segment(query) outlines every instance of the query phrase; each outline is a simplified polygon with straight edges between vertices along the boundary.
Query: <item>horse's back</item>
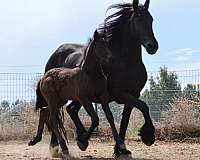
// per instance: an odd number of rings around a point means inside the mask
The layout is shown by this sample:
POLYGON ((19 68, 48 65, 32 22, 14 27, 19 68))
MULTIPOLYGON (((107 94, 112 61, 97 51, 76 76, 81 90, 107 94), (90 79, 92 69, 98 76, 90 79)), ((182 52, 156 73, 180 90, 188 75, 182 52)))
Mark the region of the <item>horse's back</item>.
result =
POLYGON ((73 68, 77 66, 79 66, 78 65, 82 59, 82 57, 85 47, 85 45, 79 44, 73 44, 68 43, 61 45, 51 56, 48 61, 45 67, 45 72, 53 68, 64 67, 73 68))

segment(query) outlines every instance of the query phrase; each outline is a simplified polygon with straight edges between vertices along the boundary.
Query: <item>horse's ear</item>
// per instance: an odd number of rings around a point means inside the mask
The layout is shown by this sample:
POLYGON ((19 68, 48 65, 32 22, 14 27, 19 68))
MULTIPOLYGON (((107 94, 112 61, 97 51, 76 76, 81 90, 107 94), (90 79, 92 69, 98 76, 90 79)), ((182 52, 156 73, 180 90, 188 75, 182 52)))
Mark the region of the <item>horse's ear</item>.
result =
POLYGON ((136 10, 137 10, 138 6, 139 0, 133 0, 133 9, 136 10))
POLYGON ((98 32, 97 29, 96 29, 94 33, 94 37, 93 35, 94 39, 94 40, 98 40, 99 38, 100 37, 98 32))
POLYGON ((150 0, 146 0, 146 1, 144 5, 147 10, 148 10, 150 2, 150 0))

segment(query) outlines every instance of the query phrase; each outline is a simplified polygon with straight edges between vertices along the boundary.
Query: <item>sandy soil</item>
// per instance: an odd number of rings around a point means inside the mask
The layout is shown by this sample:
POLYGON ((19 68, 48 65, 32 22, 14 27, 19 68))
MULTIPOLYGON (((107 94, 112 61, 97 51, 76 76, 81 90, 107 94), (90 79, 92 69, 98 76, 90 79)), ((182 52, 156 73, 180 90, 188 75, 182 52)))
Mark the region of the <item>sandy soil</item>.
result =
MULTIPOLYGON (((132 152, 132 160, 200 160, 200 144, 176 143, 166 143, 156 142, 152 147, 147 147, 143 144, 138 142, 129 142, 127 146, 132 152)), ((23 141, 11 141, 7 142, 0 142, 0 160, 16 160, 20 159, 27 160, 45 160, 60 159, 58 158, 51 158, 51 155, 49 153, 49 146, 47 142, 41 142, 36 145, 32 147, 27 146, 27 142, 23 141)), ((114 143, 104 143, 90 142, 90 145, 86 152, 81 152, 77 147, 75 143, 70 143, 69 146, 71 154, 79 160, 85 159, 104 160, 109 160, 113 159, 112 157, 113 147, 114 143)))

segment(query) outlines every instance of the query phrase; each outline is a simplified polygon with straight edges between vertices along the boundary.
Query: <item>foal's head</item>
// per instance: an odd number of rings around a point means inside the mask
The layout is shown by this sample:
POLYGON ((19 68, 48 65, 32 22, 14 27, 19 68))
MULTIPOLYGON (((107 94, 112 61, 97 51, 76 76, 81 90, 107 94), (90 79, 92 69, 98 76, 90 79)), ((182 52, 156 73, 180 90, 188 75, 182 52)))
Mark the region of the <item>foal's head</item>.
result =
POLYGON ((86 51, 87 53, 88 51, 87 55, 91 53, 92 54, 95 56, 96 60, 100 62, 100 64, 105 64, 109 63, 109 61, 111 57, 112 54, 110 48, 109 50, 109 46, 107 42, 97 31, 96 29, 93 36, 93 37, 86 51))

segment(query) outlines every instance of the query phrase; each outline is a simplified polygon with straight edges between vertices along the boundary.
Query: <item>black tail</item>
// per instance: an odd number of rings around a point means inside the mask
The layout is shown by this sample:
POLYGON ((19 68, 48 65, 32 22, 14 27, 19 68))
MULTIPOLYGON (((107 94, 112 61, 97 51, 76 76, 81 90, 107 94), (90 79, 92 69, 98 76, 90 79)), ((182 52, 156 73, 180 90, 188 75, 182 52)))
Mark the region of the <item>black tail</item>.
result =
POLYGON ((58 111, 57 117, 58 123, 58 127, 59 131, 63 134, 67 142, 68 142, 67 133, 65 129, 63 124, 64 120, 64 111, 62 106, 58 111))
POLYGON ((44 107, 46 107, 48 105, 42 94, 40 90, 40 84, 41 80, 40 79, 37 85, 36 92, 36 104, 35 108, 36 110, 41 109, 44 107))

